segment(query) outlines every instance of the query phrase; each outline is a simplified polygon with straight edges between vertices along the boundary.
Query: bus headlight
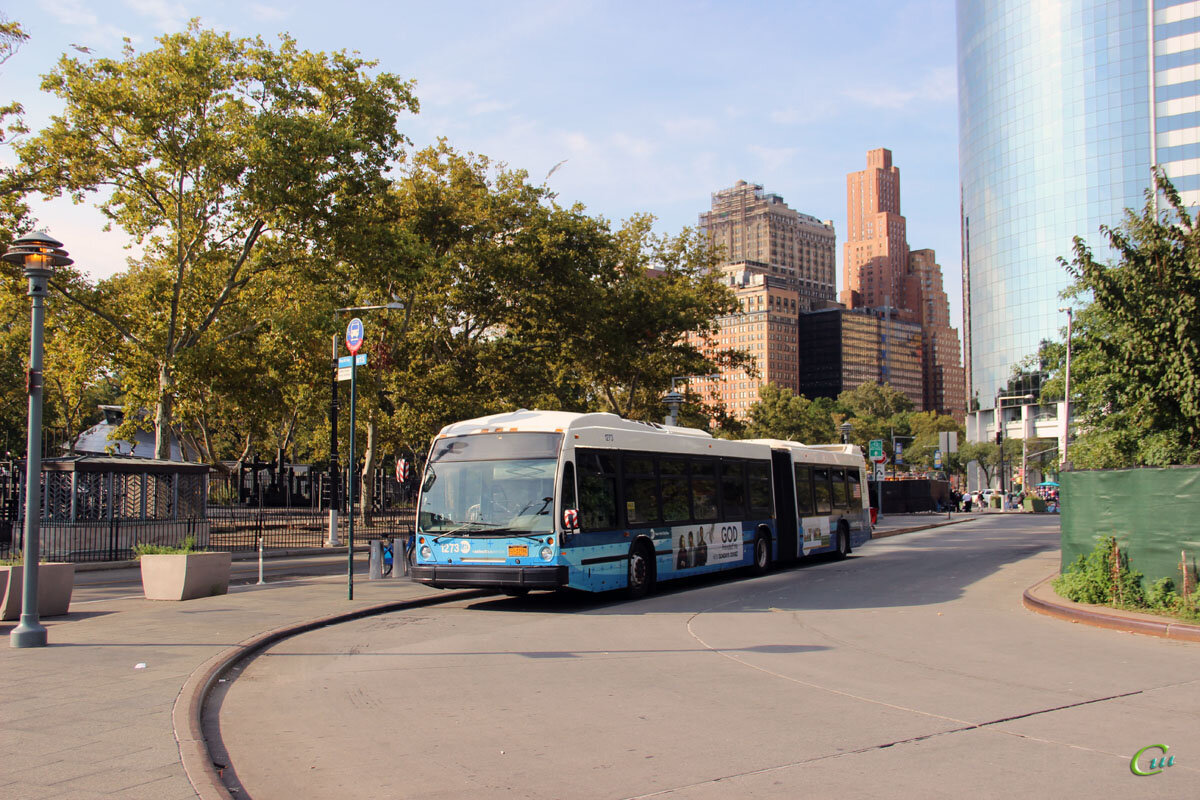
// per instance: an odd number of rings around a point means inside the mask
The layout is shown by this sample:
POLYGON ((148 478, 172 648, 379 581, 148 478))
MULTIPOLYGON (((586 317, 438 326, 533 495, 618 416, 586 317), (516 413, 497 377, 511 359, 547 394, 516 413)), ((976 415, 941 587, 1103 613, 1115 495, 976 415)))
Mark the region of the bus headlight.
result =
POLYGON ((430 560, 432 557, 432 549, 427 545, 423 545, 420 550, 420 554, 423 559, 430 560))
POLYGON ((554 558, 553 548, 546 546, 540 550, 540 555, 543 561, 550 561, 554 558))

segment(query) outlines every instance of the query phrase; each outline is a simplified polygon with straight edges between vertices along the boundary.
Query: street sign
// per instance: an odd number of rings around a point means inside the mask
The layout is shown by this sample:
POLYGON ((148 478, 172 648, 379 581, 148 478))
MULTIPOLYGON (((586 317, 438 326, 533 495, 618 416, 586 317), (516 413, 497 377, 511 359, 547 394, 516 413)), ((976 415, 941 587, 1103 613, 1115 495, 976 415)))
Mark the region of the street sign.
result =
POLYGON ((886 478, 886 466, 884 461, 876 461, 873 466, 873 480, 877 481, 884 481, 886 478))
POLYGON ((935 469, 942 469, 942 451, 939 449, 935 450, 934 457, 934 465, 935 469))
POLYGON ((887 460, 883 450, 883 440, 869 440, 869 460, 880 463, 887 460))
POLYGON ((365 366, 367 363, 367 354, 361 353, 354 356, 349 356, 339 357, 338 362, 338 369, 348 369, 352 364, 352 358, 355 366, 365 366))
POLYGON ((364 329, 362 321, 358 318, 354 318, 349 323, 346 332, 346 344, 348 349, 352 355, 357 354, 363 342, 364 329))
POLYGON ((897 464, 903 464, 903 446, 901 442, 896 442, 894 446, 895 450, 894 463, 897 464))

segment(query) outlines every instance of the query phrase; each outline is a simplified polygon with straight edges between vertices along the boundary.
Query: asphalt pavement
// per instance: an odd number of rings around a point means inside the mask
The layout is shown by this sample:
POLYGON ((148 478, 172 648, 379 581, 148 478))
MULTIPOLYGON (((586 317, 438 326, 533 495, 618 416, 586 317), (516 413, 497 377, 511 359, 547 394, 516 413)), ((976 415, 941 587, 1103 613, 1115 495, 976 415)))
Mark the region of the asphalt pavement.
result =
MULTIPOLYGON (((158 602, 142 599, 134 568, 79 572, 69 615, 42 619, 48 630, 48 647, 28 649, 0 648, 3 681, 0 702, 0 795, 14 800, 110 798, 160 800, 230 798, 218 774, 224 765, 210 753, 199 728, 204 699, 240 659, 293 633, 414 604, 437 602, 458 596, 402 580, 367 581, 361 571, 354 580, 354 600, 348 599, 344 549, 341 554, 300 554, 264 562, 265 584, 257 585, 257 563, 237 561, 230 594, 184 602, 158 602)), ((1069 603, 1054 596, 1044 581, 1024 592, 1027 607, 1065 620, 1200 642, 1200 628, 1142 615, 1069 603)), ((874 532, 879 538, 946 524, 969 525, 979 514, 885 515, 874 532)), ((0 634, 7 635, 17 623, 1 623, 0 634)), ((355 556, 359 570, 365 570, 366 554, 355 556)))

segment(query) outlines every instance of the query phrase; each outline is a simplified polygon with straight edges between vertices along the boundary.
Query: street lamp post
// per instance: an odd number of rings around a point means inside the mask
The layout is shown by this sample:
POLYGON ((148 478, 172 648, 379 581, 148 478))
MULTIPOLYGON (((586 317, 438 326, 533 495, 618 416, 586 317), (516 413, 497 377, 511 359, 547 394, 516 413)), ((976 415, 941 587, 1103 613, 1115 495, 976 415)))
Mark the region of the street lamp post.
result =
POLYGON ((852 424, 848 422, 844 422, 840 424, 839 429, 841 433, 843 445, 849 444, 849 437, 852 430, 852 424))
POLYGON ((1060 464, 1062 468, 1069 469, 1068 452, 1068 444, 1070 436, 1070 385, 1073 307, 1064 307, 1057 310, 1067 314, 1067 328, 1064 397, 1064 424, 1063 439, 1060 458, 1060 464))
POLYGON ((44 647, 48 643, 47 630, 40 624, 38 604, 38 572, 41 504, 41 449, 43 394, 43 347, 44 303, 52 268, 74 264, 61 243, 43 232, 34 232, 18 237, 2 257, 4 261, 22 266, 29 285, 28 294, 31 298, 31 343, 29 368, 26 375, 28 403, 27 454, 26 459, 22 607, 19 625, 10 633, 10 645, 17 648, 44 647))

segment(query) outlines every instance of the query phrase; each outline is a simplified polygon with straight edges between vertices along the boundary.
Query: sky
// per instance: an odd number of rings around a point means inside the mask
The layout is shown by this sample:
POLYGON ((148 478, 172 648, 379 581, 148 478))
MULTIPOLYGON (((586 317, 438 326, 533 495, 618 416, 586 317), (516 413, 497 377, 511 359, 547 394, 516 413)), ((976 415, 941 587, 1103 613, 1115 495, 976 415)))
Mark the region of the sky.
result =
MULTIPOLYGON (((64 52, 82 58, 119 57, 125 36, 139 52, 155 48, 155 37, 180 30, 195 16, 205 28, 274 40, 285 31, 305 50, 354 50, 386 71, 415 81, 420 113, 401 117, 400 128, 419 149, 445 136, 451 145, 526 170, 534 183, 546 180, 562 204, 584 203, 588 211, 618 223, 636 213, 651 213, 664 234, 696 226, 713 193, 744 179, 782 197, 791 208, 833 222, 837 231, 839 290, 846 228, 846 173, 864 169, 867 150, 888 147, 901 176, 901 201, 910 247, 936 249, 950 300, 951 319, 962 333, 954 0, 900 0, 720 2, 559 0, 342 2, 186 0, 0 0, 0 13, 21 24, 31 38, 0 70, 0 104, 15 100, 25 105, 27 123, 36 132, 62 109, 57 98, 40 91, 40 81, 64 52)), ((31 203, 40 227, 61 240, 81 267, 98 279, 124 269, 129 239, 119 228, 107 233, 95 208, 61 199, 31 203)), ((0 149, 0 161, 11 163, 12 154, 0 149)))

